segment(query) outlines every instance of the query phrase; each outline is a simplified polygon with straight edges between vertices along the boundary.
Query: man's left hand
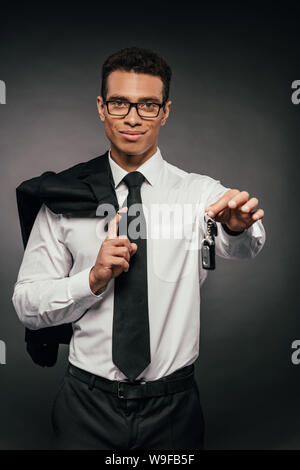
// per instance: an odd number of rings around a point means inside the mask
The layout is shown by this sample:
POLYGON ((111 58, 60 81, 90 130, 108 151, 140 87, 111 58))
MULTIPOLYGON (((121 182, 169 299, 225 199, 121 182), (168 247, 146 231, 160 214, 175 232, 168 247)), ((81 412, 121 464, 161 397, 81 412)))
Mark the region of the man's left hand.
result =
POLYGON ((249 227, 258 220, 263 218, 264 214, 263 209, 255 209, 258 204, 258 199, 254 197, 249 199, 249 193, 246 191, 240 191, 236 189, 230 189, 219 199, 213 204, 209 206, 205 209, 205 212, 216 221, 226 225, 231 231, 241 232, 249 227))

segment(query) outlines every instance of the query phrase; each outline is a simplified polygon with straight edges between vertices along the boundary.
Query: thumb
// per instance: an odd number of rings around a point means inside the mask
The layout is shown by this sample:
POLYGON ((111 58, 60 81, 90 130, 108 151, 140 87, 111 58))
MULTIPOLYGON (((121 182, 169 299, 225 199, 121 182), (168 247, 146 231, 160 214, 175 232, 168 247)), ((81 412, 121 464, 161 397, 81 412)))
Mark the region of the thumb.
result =
POLYGON ((137 250, 138 247, 136 243, 132 242, 131 244, 131 248, 132 250, 131 255, 135 254, 137 250))

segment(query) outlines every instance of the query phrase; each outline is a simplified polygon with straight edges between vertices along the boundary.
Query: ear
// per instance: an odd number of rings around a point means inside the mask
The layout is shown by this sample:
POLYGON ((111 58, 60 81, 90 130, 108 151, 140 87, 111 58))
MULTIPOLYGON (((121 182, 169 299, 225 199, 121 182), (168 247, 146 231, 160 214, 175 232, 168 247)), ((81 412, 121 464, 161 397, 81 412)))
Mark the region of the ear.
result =
POLYGON ((97 106, 99 115, 102 122, 106 121, 105 120, 105 114, 104 110, 105 106, 103 102, 103 98, 100 96, 98 96, 97 99, 97 106))
POLYGON ((170 107, 172 102, 173 101, 169 100, 165 103, 164 109, 163 107, 164 111, 164 117, 161 122, 162 127, 166 122, 170 113, 170 107))

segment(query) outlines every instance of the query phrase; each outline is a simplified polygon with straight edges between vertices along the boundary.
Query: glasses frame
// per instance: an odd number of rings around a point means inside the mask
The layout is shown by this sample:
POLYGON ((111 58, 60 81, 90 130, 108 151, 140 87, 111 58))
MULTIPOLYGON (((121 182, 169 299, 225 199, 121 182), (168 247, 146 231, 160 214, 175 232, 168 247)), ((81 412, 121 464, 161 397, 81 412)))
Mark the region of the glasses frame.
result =
POLYGON ((113 115, 111 116, 125 117, 129 114, 132 107, 135 107, 138 115, 140 117, 143 119, 150 119, 157 118, 160 112, 161 108, 165 105, 166 101, 165 99, 160 105, 160 103, 146 102, 145 103, 141 102, 140 103, 136 102, 131 102, 123 100, 119 100, 115 99, 113 100, 104 100, 103 103, 106 104, 108 114, 113 115), (113 114, 109 112, 109 106, 108 106, 110 102, 118 102, 123 101, 121 102, 129 103, 129 108, 127 113, 125 114, 117 115, 119 114, 113 114), (138 109, 138 104, 146 104, 144 103, 150 104, 154 104, 158 106, 159 106, 158 112, 156 116, 141 116, 138 109))

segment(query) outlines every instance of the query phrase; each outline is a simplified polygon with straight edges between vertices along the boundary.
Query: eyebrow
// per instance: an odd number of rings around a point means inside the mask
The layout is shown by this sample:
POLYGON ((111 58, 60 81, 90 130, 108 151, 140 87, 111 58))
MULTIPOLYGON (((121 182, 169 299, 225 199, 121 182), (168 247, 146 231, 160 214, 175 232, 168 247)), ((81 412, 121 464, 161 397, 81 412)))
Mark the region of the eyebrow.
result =
MULTIPOLYGON (((143 97, 139 98, 137 102, 142 102, 151 100, 152 101, 156 101, 160 102, 160 99, 156 97, 152 96, 147 96, 149 97, 143 97)), ((113 94, 115 95, 110 96, 107 100, 116 99, 124 100, 129 101, 131 100, 129 98, 125 96, 119 95, 113 94)))

